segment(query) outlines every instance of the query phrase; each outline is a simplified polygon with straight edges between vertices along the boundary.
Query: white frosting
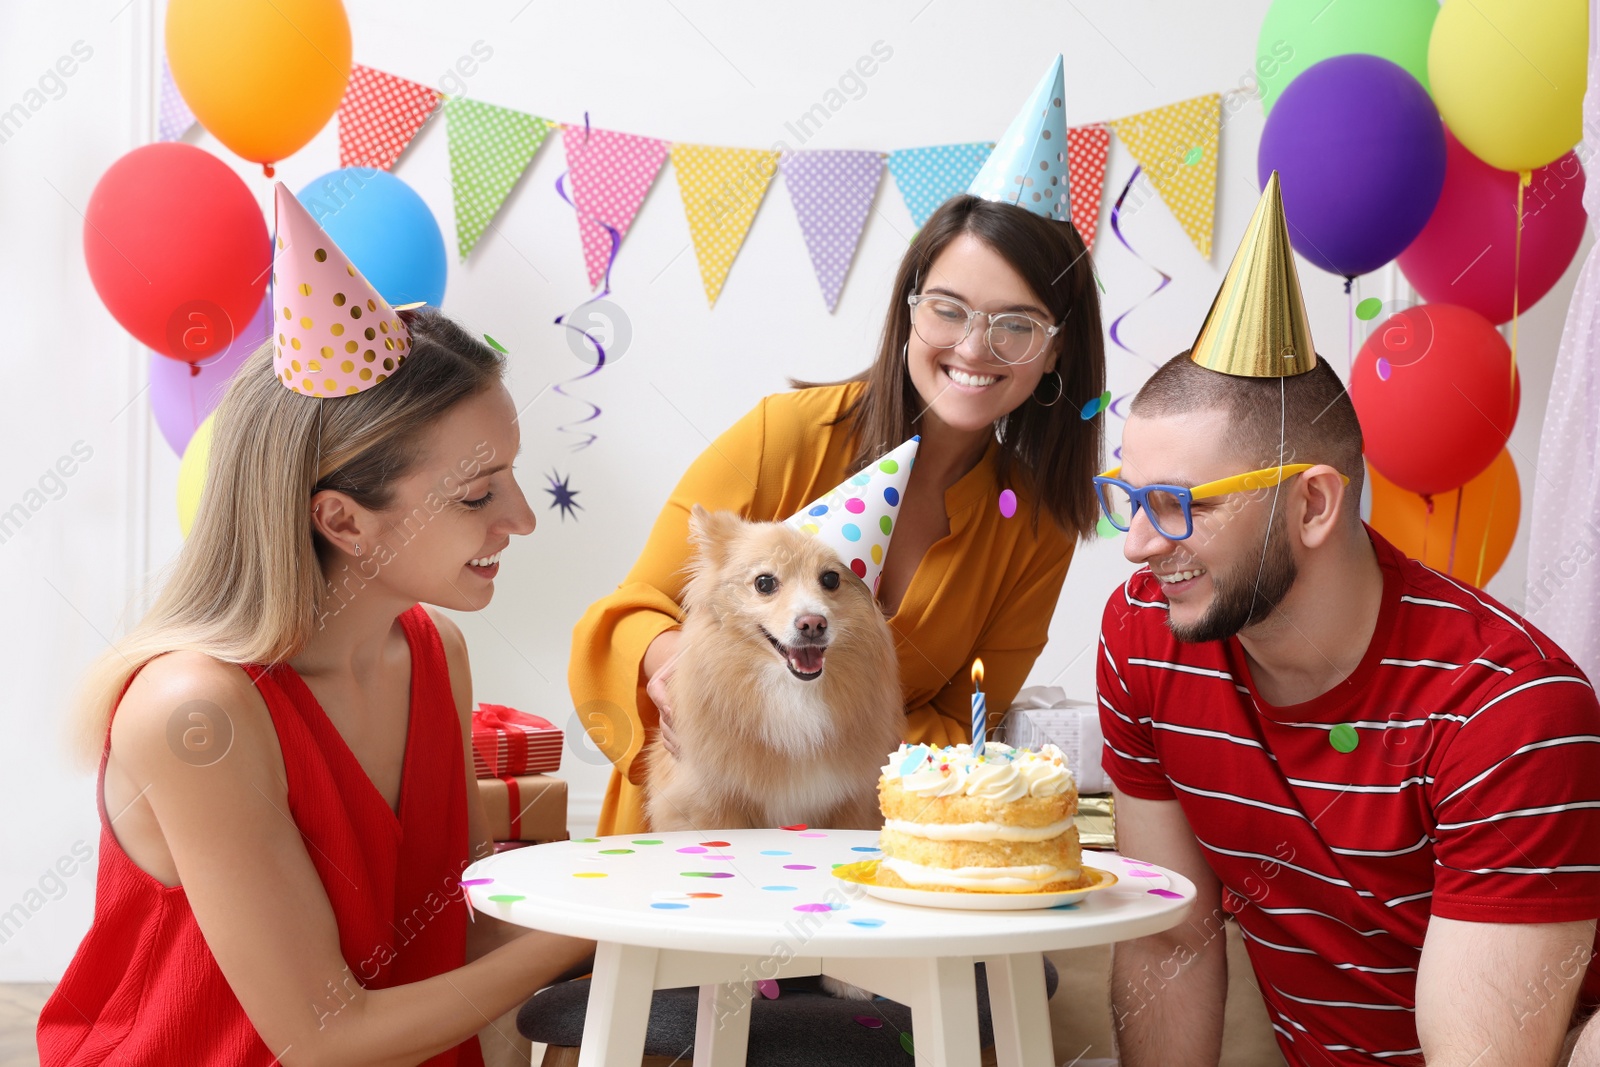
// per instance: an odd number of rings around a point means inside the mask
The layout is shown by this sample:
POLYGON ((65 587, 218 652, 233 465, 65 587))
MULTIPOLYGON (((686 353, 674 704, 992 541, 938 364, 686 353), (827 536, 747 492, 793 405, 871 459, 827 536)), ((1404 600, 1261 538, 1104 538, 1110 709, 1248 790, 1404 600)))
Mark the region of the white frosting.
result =
POLYGON ((1016 749, 998 742, 986 742, 985 755, 973 757, 971 746, 965 744, 935 748, 924 745, 911 746, 902 744, 881 770, 885 777, 898 777, 905 792, 927 797, 967 795, 1004 803, 1028 797, 1058 796, 1072 787, 1072 777, 1060 749, 1047 743, 1036 752, 1028 749, 1016 749))
POLYGON ((976 822, 956 824, 932 823, 920 823, 898 819, 886 819, 884 828, 920 838, 944 841, 955 840, 981 842, 998 841, 1033 842, 1050 840, 1061 835, 1074 825, 1072 817, 1040 827, 1026 827, 993 822, 976 822))
POLYGON ((1052 882, 1076 880, 1081 872, 1075 868, 1061 868, 1050 865, 1033 865, 1006 867, 933 868, 894 858, 885 858, 880 862, 911 886, 936 885, 965 889, 995 890, 1002 889, 1039 889, 1052 882))

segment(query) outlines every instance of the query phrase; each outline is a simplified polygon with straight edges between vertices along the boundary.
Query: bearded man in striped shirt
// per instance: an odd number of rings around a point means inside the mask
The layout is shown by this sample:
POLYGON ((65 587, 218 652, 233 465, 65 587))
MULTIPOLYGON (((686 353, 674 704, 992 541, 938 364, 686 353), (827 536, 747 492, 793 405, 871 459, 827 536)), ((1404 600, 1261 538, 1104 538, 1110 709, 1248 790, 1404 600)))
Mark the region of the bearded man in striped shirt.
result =
POLYGON ((1593 962, 1600 903, 1600 706, 1585 675, 1549 638, 1484 593, 1407 558, 1359 519, 1363 441, 1354 409, 1337 375, 1313 353, 1274 175, 1195 346, 1157 371, 1131 404, 1119 467, 1096 479, 1108 519, 1125 532, 1125 556, 1144 566, 1111 595, 1104 614, 1097 677, 1107 772, 1114 782, 1119 849, 1186 874, 1200 890, 1186 925, 1114 948, 1112 1001, 1122 1064, 1171 1066, 1219 1063, 1226 979, 1224 917, 1236 918, 1281 1049, 1290 1064, 1600 1065, 1600 1028, 1582 1021, 1600 998, 1600 963, 1593 962))

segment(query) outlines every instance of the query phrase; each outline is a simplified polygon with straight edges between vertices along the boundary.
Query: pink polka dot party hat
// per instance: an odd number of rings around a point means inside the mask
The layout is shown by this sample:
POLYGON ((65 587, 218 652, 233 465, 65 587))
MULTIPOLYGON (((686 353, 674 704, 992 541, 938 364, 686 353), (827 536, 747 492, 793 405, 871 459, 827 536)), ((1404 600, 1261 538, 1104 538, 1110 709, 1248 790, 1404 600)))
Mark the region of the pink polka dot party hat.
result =
POLYGON ((1056 221, 1070 221, 1070 207, 1067 132, 1064 108, 1064 59, 1059 55, 997 144, 967 190, 970 194, 988 200, 1013 204, 1056 221))
POLYGON ((913 437, 786 520, 788 525, 824 540, 875 594, 909 475, 921 437, 913 437))
POLYGON ((281 181, 276 184, 276 231, 273 274, 274 368, 282 385, 300 394, 318 397, 338 397, 357 393, 382 382, 405 360, 410 348, 409 332, 397 313, 371 285, 281 181))

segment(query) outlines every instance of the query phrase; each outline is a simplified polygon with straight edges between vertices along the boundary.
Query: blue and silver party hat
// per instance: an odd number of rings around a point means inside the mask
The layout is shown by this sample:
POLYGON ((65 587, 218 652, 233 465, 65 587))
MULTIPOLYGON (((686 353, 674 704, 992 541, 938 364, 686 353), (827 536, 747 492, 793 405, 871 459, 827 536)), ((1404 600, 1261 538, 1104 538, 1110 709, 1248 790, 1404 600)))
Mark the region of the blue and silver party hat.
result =
POLYGON ((1063 106, 1064 90, 1063 59, 1059 54, 1023 108, 1013 121, 968 189, 969 194, 989 200, 1013 204, 1056 221, 1070 221, 1070 204, 1067 130, 1063 106))

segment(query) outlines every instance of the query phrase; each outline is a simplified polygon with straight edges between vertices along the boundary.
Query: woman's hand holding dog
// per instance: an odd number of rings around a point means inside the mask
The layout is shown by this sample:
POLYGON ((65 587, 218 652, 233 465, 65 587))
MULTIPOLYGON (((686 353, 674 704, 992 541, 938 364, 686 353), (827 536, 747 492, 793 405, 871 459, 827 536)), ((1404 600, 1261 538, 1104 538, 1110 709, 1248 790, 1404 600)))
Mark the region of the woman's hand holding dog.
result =
MULTIPOLYGON (((647 679, 646 692, 658 710, 660 726, 659 736, 667 752, 675 758, 679 756, 676 739, 671 727, 671 709, 668 683, 676 666, 682 635, 681 630, 674 628, 659 634, 647 648, 641 664, 641 672, 647 679)), ((643 760, 636 759, 630 768, 629 780, 636 786, 642 786, 644 773, 643 760)))

